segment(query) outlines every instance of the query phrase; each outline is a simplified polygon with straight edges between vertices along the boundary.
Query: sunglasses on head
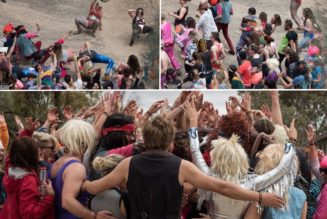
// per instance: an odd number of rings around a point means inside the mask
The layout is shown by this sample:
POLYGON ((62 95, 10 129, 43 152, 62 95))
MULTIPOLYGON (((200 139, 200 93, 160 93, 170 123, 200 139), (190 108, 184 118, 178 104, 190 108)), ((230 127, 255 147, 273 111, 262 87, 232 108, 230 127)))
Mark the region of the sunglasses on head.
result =
POLYGON ((324 173, 327 174, 327 168, 319 168, 320 173, 324 173))

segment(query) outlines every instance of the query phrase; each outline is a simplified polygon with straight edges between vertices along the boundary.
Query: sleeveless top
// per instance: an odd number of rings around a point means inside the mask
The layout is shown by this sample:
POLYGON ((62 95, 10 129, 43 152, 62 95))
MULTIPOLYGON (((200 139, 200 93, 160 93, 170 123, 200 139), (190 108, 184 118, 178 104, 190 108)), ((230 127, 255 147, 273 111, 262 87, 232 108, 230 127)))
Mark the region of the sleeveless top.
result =
MULTIPOLYGON (((216 53, 217 59, 221 61, 220 58, 222 54, 222 47, 221 43, 216 43, 212 46, 217 46, 218 50, 216 53)), ((221 64, 212 63, 212 68, 217 69, 221 69, 221 64)), ((211 50, 210 53, 210 59, 213 60, 213 54, 211 50)))
POLYGON ((133 27, 136 26, 140 26, 140 27, 145 25, 145 21, 143 17, 139 17, 135 16, 133 19, 133 24, 132 22, 133 27))
MULTIPOLYGON (((80 163, 80 161, 76 160, 71 160, 67 162, 60 168, 60 169, 55 177, 53 179, 51 176, 49 177, 51 181, 55 191, 56 196, 55 197, 55 206, 56 218, 59 219, 76 219, 79 218, 73 215, 63 208, 62 207, 62 201, 61 203, 62 198, 63 182, 62 176, 66 168, 73 163, 80 163)), ((88 198, 89 194, 85 192, 81 192, 77 197, 76 199, 84 206, 86 206, 86 202, 88 198)), ((51 173, 51 170, 48 172, 51 173)))
POLYGON ((132 219, 150 219, 154 218, 159 219, 175 219, 180 218, 180 213, 182 198, 183 188, 178 179, 181 160, 180 158, 167 152, 159 151, 149 151, 132 157, 130 162, 128 180, 126 184, 130 200, 131 216, 132 219))
POLYGON ((180 12, 182 8, 185 8, 186 9, 186 13, 184 15, 181 19, 175 19, 174 24, 174 26, 180 25, 181 24, 185 26, 186 26, 186 22, 185 20, 188 14, 188 6, 182 6, 176 13, 179 17, 180 13, 180 12))

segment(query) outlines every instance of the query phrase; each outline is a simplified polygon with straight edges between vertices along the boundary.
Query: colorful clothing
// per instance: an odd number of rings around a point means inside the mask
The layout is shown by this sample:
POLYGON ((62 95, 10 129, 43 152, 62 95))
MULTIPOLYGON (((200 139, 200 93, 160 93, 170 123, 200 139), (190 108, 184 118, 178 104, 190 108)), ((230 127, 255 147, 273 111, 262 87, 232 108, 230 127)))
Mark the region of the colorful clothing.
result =
POLYGON ((201 15, 199 20, 197 23, 196 29, 198 30, 202 30, 203 34, 203 38, 206 40, 210 40, 211 38, 211 33, 214 32, 218 32, 218 30, 213 17, 211 10, 207 10, 201 15))
POLYGON ((168 56, 174 69, 180 69, 181 67, 180 63, 178 61, 175 56, 174 51, 174 37, 172 33, 171 24, 168 22, 167 22, 161 26, 161 37, 164 43, 164 49, 168 56))

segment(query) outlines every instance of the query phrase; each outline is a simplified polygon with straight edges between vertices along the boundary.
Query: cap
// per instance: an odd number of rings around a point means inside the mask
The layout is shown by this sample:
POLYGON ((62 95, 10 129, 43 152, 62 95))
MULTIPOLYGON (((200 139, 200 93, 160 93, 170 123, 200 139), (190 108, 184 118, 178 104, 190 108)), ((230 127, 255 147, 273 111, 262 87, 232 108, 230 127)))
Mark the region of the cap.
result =
POLYGON ((316 46, 310 46, 308 49, 308 54, 311 56, 318 56, 320 53, 320 49, 316 46))

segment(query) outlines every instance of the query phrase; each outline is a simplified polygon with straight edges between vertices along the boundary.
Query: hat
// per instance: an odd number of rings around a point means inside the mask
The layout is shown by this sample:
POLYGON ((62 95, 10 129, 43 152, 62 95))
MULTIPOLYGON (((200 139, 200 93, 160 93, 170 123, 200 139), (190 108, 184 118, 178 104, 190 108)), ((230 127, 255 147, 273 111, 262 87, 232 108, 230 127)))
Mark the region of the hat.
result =
POLYGON ((10 33, 14 30, 14 26, 10 23, 6 25, 5 25, 3 29, 3 33, 10 33))
POLYGON ((325 156, 321 159, 320 164, 320 168, 327 168, 327 156, 325 156))
POLYGON ((200 3, 197 10, 207 10, 208 8, 208 2, 204 2, 200 3))

